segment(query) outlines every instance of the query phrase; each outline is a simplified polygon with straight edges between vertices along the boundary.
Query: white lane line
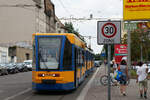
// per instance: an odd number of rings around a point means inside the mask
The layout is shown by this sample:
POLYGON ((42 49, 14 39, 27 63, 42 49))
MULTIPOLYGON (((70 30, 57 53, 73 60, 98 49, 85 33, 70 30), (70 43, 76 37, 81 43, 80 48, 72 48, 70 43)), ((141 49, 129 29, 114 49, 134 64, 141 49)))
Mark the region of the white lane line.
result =
POLYGON ((22 100, 28 100, 34 95, 29 95, 31 96, 27 97, 24 99, 22 100))
POLYGON ((3 100, 9 100, 14 99, 14 98, 23 94, 32 90, 32 88, 29 88, 25 90, 14 95, 6 98, 3 100))
POLYGON ((84 100, 85 97, 89 89, 90 88, 93 81, 96 76, 96 75, 99 70, 99 69, 98 67, 96 71, 90 80, 87 84, 83 89, 82 91, 76 100, 84 100))

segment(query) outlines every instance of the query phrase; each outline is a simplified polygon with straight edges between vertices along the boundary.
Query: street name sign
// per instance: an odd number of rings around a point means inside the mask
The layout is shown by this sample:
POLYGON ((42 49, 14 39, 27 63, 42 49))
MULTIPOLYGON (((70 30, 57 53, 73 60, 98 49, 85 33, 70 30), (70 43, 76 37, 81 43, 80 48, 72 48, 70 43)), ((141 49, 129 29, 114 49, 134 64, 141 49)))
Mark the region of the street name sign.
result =
POLYGON ((106 57, 106 53, 101 53, 101 57, 106 57))
POLYGON ((97 26, 97 42, 99 45, 106 44, 119 44, 121 40, 121 21, 98 21, 97 26))
POLYGON ((133 23, 124 23, 124 29, 126 30, 130 30, 131 31, 135 29, 137 29, 137 23, 135 22, 133 23))

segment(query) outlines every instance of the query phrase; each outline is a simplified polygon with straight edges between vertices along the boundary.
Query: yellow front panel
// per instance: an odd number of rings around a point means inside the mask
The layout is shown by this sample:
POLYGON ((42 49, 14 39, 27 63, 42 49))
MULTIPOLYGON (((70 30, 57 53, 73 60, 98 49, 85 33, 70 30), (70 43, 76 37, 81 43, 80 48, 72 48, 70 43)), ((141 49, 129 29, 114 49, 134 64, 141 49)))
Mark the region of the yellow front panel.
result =
POLYGON ((56 83, 65 83, 74 82, 74 71, 69 71, 57 72, 53 72, 39 71, 32 71, 32 81, 36 83, 41 83, 42 81, 42 79, 49 79, 56 80, 56 83), (54 74, 58 74, 61 76, 57 77, 53 77, 52 75, 54 74), (46 76, 42 77, 39 77, 38 74, 43 74, 46 76))

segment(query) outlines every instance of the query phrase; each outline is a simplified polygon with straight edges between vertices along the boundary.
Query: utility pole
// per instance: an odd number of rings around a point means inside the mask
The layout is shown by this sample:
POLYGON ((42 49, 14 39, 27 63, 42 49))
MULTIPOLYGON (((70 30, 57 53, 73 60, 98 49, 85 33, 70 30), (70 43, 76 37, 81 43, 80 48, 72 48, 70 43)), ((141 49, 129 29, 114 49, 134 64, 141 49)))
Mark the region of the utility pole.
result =
POLYGON ((91 48, 91 40, 92 38, 96 38, 98 37, 88 36, 82 36, 88 38, 89 40, 89 48, 91 48))
POLYGON ((111 46, 112 45, 108 44, 108 100, 111 100, 111 79, 110 72, 110 68, 111 54, 111 46))
MULTIPOLYGON (((127 64, 130 69, 131 63, 131 40, 130 29, 127 30, 128 36, 127 42, 128 46, 127 44, 128 55, 127 60, 128 60, 127 64)), ((129 23, 129 22, 128 21, 128 23, 129 23)))

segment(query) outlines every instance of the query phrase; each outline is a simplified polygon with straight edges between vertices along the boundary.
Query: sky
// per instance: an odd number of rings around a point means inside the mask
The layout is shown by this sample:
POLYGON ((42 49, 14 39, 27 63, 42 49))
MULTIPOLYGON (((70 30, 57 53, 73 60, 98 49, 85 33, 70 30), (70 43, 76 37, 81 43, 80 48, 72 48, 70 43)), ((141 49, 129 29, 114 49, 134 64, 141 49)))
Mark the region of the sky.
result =
MULTIPOLYGON (((95 54, 101 53, 102 47, 104 46, 100 45, 97 45, 97 21, 99 21, 94 19, 95 18, 100 18, 100 20, 103 20, 117 18, 122 18, 123 14, 123 0, 50 0, 54 3, 55 7, 55 12, 57 17, 60 18, 67 18, 69 19, 67 20, 62 20, 61 19, 62 23, 67 22, 72 22, 75 29, 78 29, 79 33, 83 36, 92 36, 91 43, 91 47, 93 50, 95 54), (69 18, 86 18, 84 19, 90 18, 90 14, 92 14, 93 15, 93 20, 80 21, 78 20, 70 20, 69 18)), ((85 38, 85 39, 87 42, 87 44, 90 44, 90 42, 88 38, 85 38)))

